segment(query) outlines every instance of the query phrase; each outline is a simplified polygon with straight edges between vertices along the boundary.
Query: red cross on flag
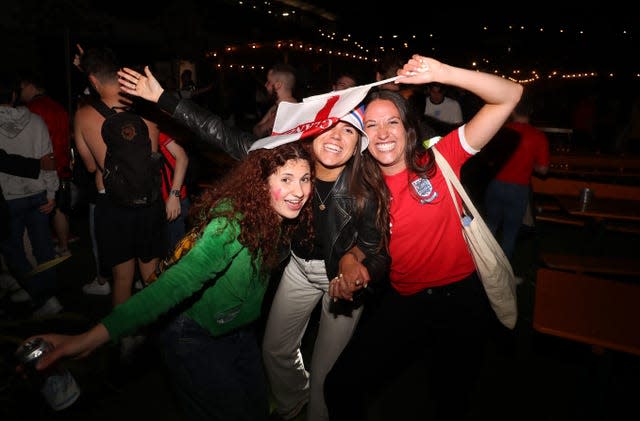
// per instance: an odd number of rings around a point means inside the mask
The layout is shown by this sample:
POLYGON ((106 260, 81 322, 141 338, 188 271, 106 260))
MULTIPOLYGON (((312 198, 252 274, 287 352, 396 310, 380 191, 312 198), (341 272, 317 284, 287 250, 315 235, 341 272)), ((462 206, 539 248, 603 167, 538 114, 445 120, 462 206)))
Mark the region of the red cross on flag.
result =
POLYGON ((364 108, 360 104, 371 88, 378 85, 395 81, 396 77, 365 85, 362 85, 343 90, 335 91, 305 98, 299 103, 281 102, 278 107, 273 129, 271 136, 257 140, 251 147, 250 151, 262 148, 270 149, 280 145, 294 141, 316 136, 333 126, 339 121, 345 121, 351 124, 362 133, 362 150, 367 149, 368 139, 364 131, 363 118, 364 108))

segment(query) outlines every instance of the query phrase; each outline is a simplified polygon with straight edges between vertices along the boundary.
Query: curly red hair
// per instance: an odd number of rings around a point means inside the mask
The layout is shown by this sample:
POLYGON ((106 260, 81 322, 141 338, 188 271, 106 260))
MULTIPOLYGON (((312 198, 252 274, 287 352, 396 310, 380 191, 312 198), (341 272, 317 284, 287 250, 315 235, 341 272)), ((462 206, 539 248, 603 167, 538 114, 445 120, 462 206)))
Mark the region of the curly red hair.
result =
POLYGON ((298 218, 292 220, 282 219, 271 206, 271 198, 267 179, 290 160, 306 160, 309 164, 312 180, 314 176, 314 165, 309 151, 299 143, 293 142, 271 149, 259 149, 252 152, 242 161, 236 164, 219 182, 202 192, 191 208, 190 213, 195 229, 201 232, 212 218, 222 216, 231 221, 236 221, 242 229, 238 241, 244 245, 255 259, 261 256, 263 270, 269 270, 277 265, 280 246, 289 245, 293 231, 302 223, 306 226, 308 241, 312 241, 313 236, 312 221, 312 207, 306 203, 298 218), (215 209, 221 201, 228 201, 233 206, 215 209))

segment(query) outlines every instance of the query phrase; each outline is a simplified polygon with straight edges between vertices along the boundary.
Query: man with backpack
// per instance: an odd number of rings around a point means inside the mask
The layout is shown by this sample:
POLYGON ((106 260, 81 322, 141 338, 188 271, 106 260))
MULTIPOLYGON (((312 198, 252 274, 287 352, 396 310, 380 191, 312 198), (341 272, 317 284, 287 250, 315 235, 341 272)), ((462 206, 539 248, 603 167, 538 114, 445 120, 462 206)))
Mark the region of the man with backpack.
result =
POLYGON ((160 158, 158 151, 158 127, 153 123, 140 117, 130 109, 131 101, 121 95, 117 74, 119 64, 113 52, 108 49, 92 49, 83 53, 80 64, 90 83, 100 97, 77 109, 74 121, 76 147, 88 171, 96 174, 96 186, 99 193, 96 202, 95 216, 96 232, 100 257, 106 267, 112 267, 113 285, 113 306, 121 304, 131 296, 137 261, 139 272, 143 280, 152 274, 165 251, 166 227, 164 204, 161 197, 160 158))

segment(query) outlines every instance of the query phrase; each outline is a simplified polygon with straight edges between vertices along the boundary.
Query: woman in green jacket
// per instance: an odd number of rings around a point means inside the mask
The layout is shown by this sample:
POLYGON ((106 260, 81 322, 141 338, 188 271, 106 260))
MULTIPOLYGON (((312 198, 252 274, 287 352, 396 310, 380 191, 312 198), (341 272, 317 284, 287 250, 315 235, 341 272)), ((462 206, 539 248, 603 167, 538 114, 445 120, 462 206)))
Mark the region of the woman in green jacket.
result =
POLYGON ((289 143, 273 149, 260 149, 251 153, 217 185, 203 193, 191 210, 195 223, 191 236, 187 235, 176 249, 177 254, 183 253, 175 263, 171 264, 147 287, 116 308, 97 325, 85 333, 73 336, 52 334, 38 335, 53 345, 54 349, 40 360, 36 369, 43 369, 62 357, 84 357, 109 340, 115 341, 156 320, 161 316, 170 315, 170 325, 162 331, 161 340, 168 370, 187 419, 266 421, 268 413, 268 400, 258 344, 251 325, 261 314, 261 307, 270 272, 279 262, 279 245, 287 245, 293 231, 302 223, 313 237, 310 226, 311 206, 306 206, 312 187, 313 167, 310 156, 300 143, 289 143))

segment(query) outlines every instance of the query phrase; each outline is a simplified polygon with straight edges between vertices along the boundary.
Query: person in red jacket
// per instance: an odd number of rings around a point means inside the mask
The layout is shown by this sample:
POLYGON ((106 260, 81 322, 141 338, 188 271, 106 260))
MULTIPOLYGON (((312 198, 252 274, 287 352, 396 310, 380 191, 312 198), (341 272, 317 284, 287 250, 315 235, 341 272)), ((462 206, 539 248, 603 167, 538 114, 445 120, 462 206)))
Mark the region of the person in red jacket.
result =
POLYGON ((520 140, 514 151, 488 186, 485 195, 486 223, 498 240, 506 256, 511 260, 513 256, 520 228, 529 203, 531 177, 534 173, 545 175, 548 171, 550 159, 549 142, 546 134, 529 123, 533 109, 528 99, 522 99, 511 114, 511 120, 504 126, 518 133, 520 140))
POLYGON ((42 117, 48 128, 56 164, 56 169, 60 182, 60 187, 56 195, 56 208, 53 212, 52 220, 53 228, 58 240, 58 245, 55 252, 60 255, 70 255, 69 247, 70 229, 69 225, 70 197, 64 198, 63 196, 70 193, 72 173, 71 168, 70 133, 70 124, 68 112, 61 104, 45 93, 44 85, 39 76, 24 74, 20 80, 20 101, 25 104, 30 111, 42 117))

